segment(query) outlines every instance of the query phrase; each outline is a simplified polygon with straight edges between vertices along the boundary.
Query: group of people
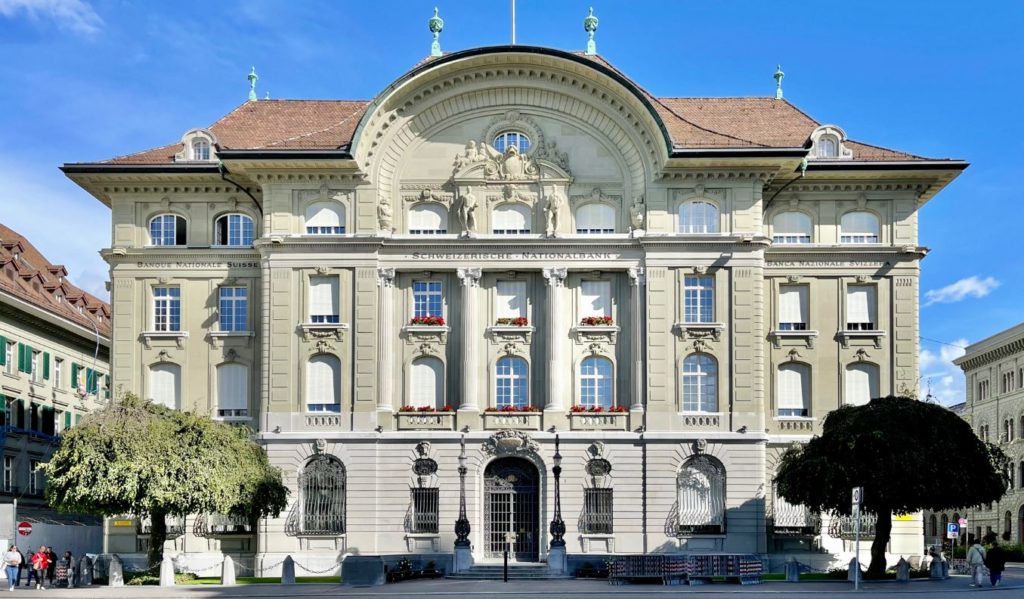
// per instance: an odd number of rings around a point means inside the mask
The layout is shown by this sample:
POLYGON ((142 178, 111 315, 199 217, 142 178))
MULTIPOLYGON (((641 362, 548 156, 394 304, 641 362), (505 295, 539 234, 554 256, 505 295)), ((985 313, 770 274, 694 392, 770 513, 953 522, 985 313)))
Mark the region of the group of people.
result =
POLYGON ((983 586, 984 567, 988 569, 991 586, 998 586, 1007 561, 1006 552, 999 546, 997 538, 993 535, 987 539, 991 545, 987 550, 982 544, 977 541, 968 550, 966 558, 971 571, 972 585, 978 587, 983 586))
POLYGON ((20 586, 23 570, 28 569, 26 581, 26 586, 31 587, 34 580, 36 589, 46 589, 44 580, 52 587, 55 579, 65 579, 70 583, 73 579, 74 560, 71 551, 66 551, 62 559, 58 560, 58 557, 51 547, 41 546, 37 552, 31 554, 27 562, 24 555, 15 545, 11 545, 7 552, 3 554, 3 559, 9 591, 13 591, 16 586, 20 586), (58 565, 66 568, 66 572, 58 572, 58 565))

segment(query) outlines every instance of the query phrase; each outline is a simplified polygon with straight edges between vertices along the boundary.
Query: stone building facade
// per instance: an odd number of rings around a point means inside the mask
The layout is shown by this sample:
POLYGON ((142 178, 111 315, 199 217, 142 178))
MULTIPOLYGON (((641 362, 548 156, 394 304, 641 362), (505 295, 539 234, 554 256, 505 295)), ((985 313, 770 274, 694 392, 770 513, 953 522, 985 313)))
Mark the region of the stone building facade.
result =
MULTIPOLYGON (((496 559, 507 531, 516 532, 515 554, 522 562, 546 559, 554 506, 552 467, 557 444, 562 460, 561 505, 569 556, 669 551, 782 552, 823 546, 838 554, 850 549, 841 534, 820 533, 806 513, 775 499, 771 481, 779 453, 816 433, 829 409, 914 386, 917 376, 919 247, 917 210, 966 167, 962 161, 926 158, 852 141, 840 127, 818 123, 782 98, 655 98, 598 56, 528 46, 501 46, 455 52, 423 61, 370 101, 248 101, 208 128, 190 130, 168 146, 103 162, 65 164, 64 173, 112 209, 111 267, 114 383, 165 403, 252 426, 293 491, 289 512, 250 528, 187 523, 174 546, 185 552, 239 551, 273 563, 289 553, 311 566, 334 563, 344 553, 451 555, 459 509, 459 456, 465 446, 467 514, 474 560, 496 559)), ((921 546, 919 522, 898 522, 892 550, 915 554, 921 546)))

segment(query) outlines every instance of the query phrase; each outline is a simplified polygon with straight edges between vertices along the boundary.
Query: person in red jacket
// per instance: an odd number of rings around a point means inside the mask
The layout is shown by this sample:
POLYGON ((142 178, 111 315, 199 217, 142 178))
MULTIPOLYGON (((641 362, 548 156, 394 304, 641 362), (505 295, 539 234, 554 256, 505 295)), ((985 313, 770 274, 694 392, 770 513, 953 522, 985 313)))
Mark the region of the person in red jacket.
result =
POLYGON ((43 578, 49 566, 50 560, 49 554, 46 546, 44 544, 31 558, 32 567, 35 573, 37 583, 36 588, 40 590, 45 589, 43 585, 43 578))

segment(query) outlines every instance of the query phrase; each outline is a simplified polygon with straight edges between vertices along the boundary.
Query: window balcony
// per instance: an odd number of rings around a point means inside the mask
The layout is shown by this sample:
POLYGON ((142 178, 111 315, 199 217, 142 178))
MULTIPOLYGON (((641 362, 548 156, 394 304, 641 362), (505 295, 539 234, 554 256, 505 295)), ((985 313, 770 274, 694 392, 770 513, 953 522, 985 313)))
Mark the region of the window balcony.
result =
POLYGON ((797 434, 812 434, 814 430, 816 419, 812 417, 799 417, 777 416, 773 419, 777 431, 782 433, 797 434))
POLYGON ((349 329, 348 323, 335 322, 331 323, 327 322, 306 322, 299 325, 300 330, 304 341, 308 341, 315 339, 334 338, 339 341, 343 341, 345 332, 349 329))
POLYGON ((769 332, 769 338, 776 349, 781 349, 785 340, 795 340, 802 341, 808 349, 813 349, 820 332, 816 330, 781 330, 777 329, 769 332))
POLYGON ((570 426, 571 430, 589 431, 623 431, 627 429, 629 412, 619 412, 605 411, 599 412, 581 411, 579 412, 570 412, 570 426))
POLYGON ((678 322, 673 325, 673 331, 678 335, 684 339, 706 339, 710 337, 715 341, 720 341, 722 335, 725 329, 725 324, 720 322, 678 322))
POLYGON ((398 430, 440 430, 451 431, 455 429, 456 415, 456 411, 428 411, 409 410, 396 412, 397 424, 398 430))
POLYGON ((596 342, 606 342, 610 344, 615 344, 620 328, 613 324, 584 324, 582 322, 571 329, 571 333, 578 344, 584 344, 596 342))
POLYGON ((407 344, 414 345, 418 343, 429 342, 433 341, 441 345, 446 345, 450 330, 450 326, 446 325, 406 324, 401 328, 401 335, 405 340, 407 344))
POLYGON ((182 331, 145 331, 140 333, 141 339, 146 349, 152 349, 155 341, 157 345, 163 345, 162 342, 173 341, 178 349, 184 349, 184 342, 189 336, 188 331, 182 331))
POLYGON ((484 421, 484 428, 488 430, 529 430, 536 431, 541 429, 542 413, 539 411, 530 411, 526 412, 510 411, 506 412, 500 411, 487 411, 483 413, 484 421))
POLYGON ((497 323, 486 328, 486 336, 494 342, 498 344, 502 343, 513 342, 520 340, 527 345, 531 343, 535 328, 530 325, 524 325, 497 323))
POLYGON ((255 335, 255 331, 221 331, 209 331, 208 335, 212 346, 215 348, 219 348, 229 342, 236 343, 240 343, 246 345, 250 344, 255 335))
POLYGON ((886 336, 886 332, 882 330, 855 330, 845 329, 837 332, 837 338, 843 348, 846 349, 850 347, 850 340, 869 340, 873 342, 875 349, 881 349, 882 339, 886 336))
POLYGON ((697 431, 719 431, 721 428, 725 419, 721 413, 703 412, 683 412, 679 415, 682 421, 682 425, 686 430, 697 431))

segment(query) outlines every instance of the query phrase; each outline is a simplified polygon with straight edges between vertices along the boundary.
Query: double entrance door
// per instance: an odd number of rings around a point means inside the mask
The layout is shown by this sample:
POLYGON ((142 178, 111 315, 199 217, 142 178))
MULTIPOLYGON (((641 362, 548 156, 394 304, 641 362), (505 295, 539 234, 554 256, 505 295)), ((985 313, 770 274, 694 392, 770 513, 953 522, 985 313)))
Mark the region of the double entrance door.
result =
POLYGON ((534 562, 539 560, 539 476, 536 467, 528 461, 517 458, 501 458, 490 463, 485 470, 484 485, 484 520, 485 558, 502 559, 504 550, 509 546, 509 533, 513 533, 509 559, 522 562, 534 562))

